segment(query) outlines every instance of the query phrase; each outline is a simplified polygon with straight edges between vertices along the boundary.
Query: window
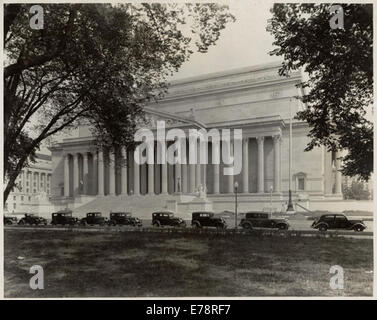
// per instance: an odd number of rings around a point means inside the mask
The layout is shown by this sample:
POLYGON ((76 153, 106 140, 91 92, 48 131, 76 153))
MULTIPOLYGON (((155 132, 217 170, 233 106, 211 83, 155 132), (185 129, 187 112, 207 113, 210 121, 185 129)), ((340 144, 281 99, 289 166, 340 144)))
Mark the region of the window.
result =
POLYGON ((16 203, 13 203, 13 209, 16 209, 16 203))
POLYGON ((33 193, 36 193, 36 189, 35 190, 34 188, 33 193))
POLYGON ((13 196, 13 200, 16 201, 16 196, 13 196))
POLYGON ((28 196, 28 201, 31 201, 31 196, 28 196))
POLYGON ((35 183, 34 181, 33 186, 36 187, 36 182, 35 183))
POLYGON ((294 175, 295 183, 296 190, 299 192, 302 191, 300 192, 307 190, 306 179, 307 181, 307 174, 303 172, 299 172, 294 175))
POLYGON ((27 186, 29 186, 29 182, 27 180, 26 185, 27 186))
POLYGON ((24 201, 24 196, 21 196, 21 201, 24 201))
POLYGON ((29 193, 29 188, 28 189, 27 187, 26 192, 29 193))
POLYGON ((301 191, 305 190, 305 178, 301 177, 299 178, 298 179, 298 190, 302 190, 301 191))

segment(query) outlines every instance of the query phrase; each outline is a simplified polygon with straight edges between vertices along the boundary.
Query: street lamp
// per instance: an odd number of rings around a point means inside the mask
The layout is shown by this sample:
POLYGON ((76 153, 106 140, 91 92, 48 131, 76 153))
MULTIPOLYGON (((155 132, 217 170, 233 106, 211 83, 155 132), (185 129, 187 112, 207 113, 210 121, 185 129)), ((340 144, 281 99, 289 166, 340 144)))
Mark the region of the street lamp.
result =
POLYGON ((235 198, 235 228, 237 231, 237 211, 238 203, 237 199, 238 191, 238 184, 237 180, 234 184, 235 198))

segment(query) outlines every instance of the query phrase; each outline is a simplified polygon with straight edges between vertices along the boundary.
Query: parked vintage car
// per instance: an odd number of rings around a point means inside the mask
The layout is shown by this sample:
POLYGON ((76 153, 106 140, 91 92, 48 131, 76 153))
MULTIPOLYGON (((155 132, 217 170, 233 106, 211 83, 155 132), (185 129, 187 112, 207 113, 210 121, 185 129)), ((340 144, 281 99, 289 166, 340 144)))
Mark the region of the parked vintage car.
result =
POLYGON ((152 215, 152 225, 157 227, 164 226, 171 226, 186 227, 186 224, 184 220, 180 218, 176 217, 174 217, 174 213, 169 211, 157 211, 159 212, 154 212, 152 215))
POLYGON ((46 219, 33 214, 25 214, 25 216, 19 220, 18 224, 21 225, 27 225, 25 224, 32 225, 47 225, 47 221, 46 219))
POLYGON ((74 225, 78 223, 78 218, 72 216, 72 211, 68 210, 64 211, 61 211, 53 213, 52 212, 52 217, 51 224, 54 225, 74 225))
POLYGON ((4 221, 3 219, 4 225, 10 225, 17 224, 18 220, 17 217, 4 216, 4 221))
POLYGON ((104 217, 103 217, 101 212, 91 212, 86 214, 86 217, 81 219, 80 222, 81 225, 104 225, 107 223, 108 219, 104 217))
POLYGON ((136 217, 132 217, 132 214, 129 212, 110 212, 110 216, 109 225, 114 225, 112 226, 119 225, 127 225, 138 226, 142 226, 142 223, 140 219, 136 217))
POLYGON ((272 228, 276 229, 285 230, 289 228, 289 224, 287 220, 285 219, 273 218, 271 214, 270 213, 262 212, 248 212, 245 214, 245 218, 241 219, 240 226, 245 229, 262 228, 272 228))
POLYGON ((363 231, 367 227, 362 220, 350 220, 343 214, 326 214, 317 219, 312 223, 311 228, 317 229, 321 231, 325 231, 329 229, 338 229, 353 230, 359 232, 363 231))
POLYGON ((215 227, 219 229, 225 229, 227 226, 225 220, 219 217, 215 217, 214 212, 200 211, 198 212, 193 212, 192 215, 192 219, 191 223, 192 227, 196 228, 209 227, 215 227))

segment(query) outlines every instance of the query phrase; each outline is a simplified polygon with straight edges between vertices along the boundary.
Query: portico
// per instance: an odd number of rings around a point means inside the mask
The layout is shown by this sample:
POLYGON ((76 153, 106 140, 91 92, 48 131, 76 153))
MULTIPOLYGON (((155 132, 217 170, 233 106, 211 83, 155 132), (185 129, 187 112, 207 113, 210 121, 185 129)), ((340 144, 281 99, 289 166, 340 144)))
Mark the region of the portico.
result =
MULTIPOLYGON (((292 169, 289 177, 289 125, 291 108, 293 116, 305 107, 299 100, 291 98, 301 94, 296 85, 301 82, 301 74, 298 70, 287 78, 278 76, 279 63, 221 72, 173 82, 166 96, 157 103, 152 103, 145 107, 146 115, 145 128, 152 131, 155 138, 153 155, 147 155, 144 149, 142 156, 155 158, 155 164, 139 164, 135 162, 133 150, 123 147, 116 150, 96 147, 89 126, 81 125, 74 134, 55 143, 51 149, 53 162, 52 185, 52 200, 63 208, 68 204, 78 208, 89 201, 93 201, 93 209, 101 207, 107 212, 115 206, 120 208, 129 207, 147 214, 153 207, 165 208, 170 202, 193 201, 198 197, 199 189, 206 194, 215 211, 234 210, 234 182, 238 183, 239 202, 240 210, 260 210, 270 206, 271 198, 275 209, 281 210, 287 200, 290 179, 294 199, 308 199, 316 201, 341 199, 341 165, 336 155, 322 148, 316 148, 309 152, 304 151, 309 141, 307 123, 292 119, 292 169), (156 133, 156 121, 166 120, 166 130, 181 129, 185 134, 179 142, 186 151, 184 155, 186 161, 174 164, 158 161, 167 156, 166 148, 177 141, 172 140, 161 142, 156 133), (222 143, 214 143, 210 134, 204 149, 200 147, 201 139, 189 139, 188 130, 200 128, 208 131, 215 129, 221 132, 226 129, 230 130, 232 139, 229 146, 222 143), (226 175, 223 170, 230 166, 220 156, 221 162, 213 162, 213 154, 222 154, 230 148, 230 156, 241 157, 241 170, 234 175, 226 175), (201 159, 206 150, 209 163, 191 163, 189 159, 201 159), (234 131, 242 128, 242 137, 235 138, 234 131), (158 144, 165 153, 158 153, 158 144), (142 210, 141 206, 147 206, 148 210, 142 210)), ((188 204, 185 208, 189 213, 192 207, 188 204)))
MULTIPOLYGON (((213 144, 210 140, 207 145, 208 159, 208 164, 199 163, 195 164, 189 164, 190 152, 200 161, 199 139, 193 143, 188 141, 181 143, 187 147, 185 162, 172 165, 168 164, 146 164, 140 165, 135 162, 134 155, 135 150, 128 150, 124 147, 119 150, 99 149, 93 148, 90 140, 81 146, 79 150, 63 146, 64 168, 64 197, 71 197, 82 195, 96 195, 100 196, 113 195, 143 195, 174 194, 178 193, 187 194, 194 194, 200 186, 207 189, 207 194, 234 194, 233 185, 235 180, 243 183, 239 191, 245 194, 269 192, 270 185, 272 185, 274 193, 280 193, 281 179, 280 171, 281 165, 281 132, 277 130, 266 135, 251 134, 250 130, 246 130, 242 138, 242 166, 241 173, 235 176, 231 175, 224 175, 223 169, 226 165, 222 161, 219 165, 211 163, 213 151, 221 154, 224 145, 213 144), (258 182, 256 190, 252 185, 249 179, 249 167, 257 167, 255 178, 258 182), (257 144, 257 157, 253 156, 249 158, 249 154, 254 152, 252 145, 257 144), (265 152, 265 144, 268 144, 268 153, 265 152), (273 152, 273 162, 265 160, 271 158, 273 152), (171 188, 167 188, 170 183, 171 188)), ((157 159, 157 147, 155 150, 154 159, 157 159)), ((231 154, 234 157, 234 147, 231 154)), ((166 150, 166 145, 161 149, 166 150)))

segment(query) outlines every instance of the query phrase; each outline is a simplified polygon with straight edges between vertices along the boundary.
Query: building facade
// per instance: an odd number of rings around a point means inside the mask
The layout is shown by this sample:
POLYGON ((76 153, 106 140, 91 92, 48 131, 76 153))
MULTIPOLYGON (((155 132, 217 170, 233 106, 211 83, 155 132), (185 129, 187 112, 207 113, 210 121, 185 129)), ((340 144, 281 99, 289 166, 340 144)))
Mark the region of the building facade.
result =
MULTIPOLYGON (((82 126, 69 137, 55 143, 52 148, 52 172, 51 199, 57 208, 71 207, 78 211, 97 207, 108 210, 132 204, 134 209, 149 205, 164 206, 178 211, 187 212, 199 207, 220 210, 234 208, 235 181, 238 185, 239 209, 262 209, 272 204, 274 210, 281 211, 285 208, 290 182, 295 201, 314 202, 342 199, 341 188, 342 177, 339 170, 341 165, 337 154, 319 147, 309 152, 304 151, 309 139, 307 135, 309 131, 307 124, 294 119, 292 123, 291 172, 289 168, 290 150, 289 146, 290 122, 294 115, 305 107, 294 97, 302 94, 296 86, 301 80, 301 72, 292 73, 289 78, 278 76, 279 64, 275 63, 206 75, 173 82, 165 98, 147 107, 147 127, 153 131, 158 120, 166 120, 166 129, 179 128, 186 132, 191 129, 202 127, 208 131, 212 129, 230 129, 231 133, 236 129, 242 129, 242 164, 242 171, 236 175, 224 175, 225 163, 211 164, 211 157, 214 147, 223 149, 223 143, 218 146, 208 141, 208 164, 136 164, 134 160, 134 150, 97 150, 88 127, 82 126)), ((199 141, 190 142, 185 140, 187 160, 192 152, 199 156, 199 141)), ((157 158, 157 152, 152 157, 157 158)))
POLYGON ((16 185, 13 190, 9 195, 7 200, 4 205, 4 212, 10 214, 15 214, 28 212, 31 213, 38 213, 44 206, 49 205, 49 199, 51 192, 51 167, 52 163, 50 155, 37 153, 35 158, 36 162, 30 164, 30 166, 22 170, 16 181, 16 185))

